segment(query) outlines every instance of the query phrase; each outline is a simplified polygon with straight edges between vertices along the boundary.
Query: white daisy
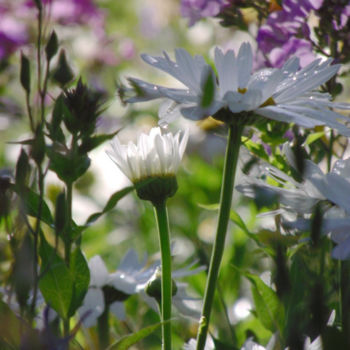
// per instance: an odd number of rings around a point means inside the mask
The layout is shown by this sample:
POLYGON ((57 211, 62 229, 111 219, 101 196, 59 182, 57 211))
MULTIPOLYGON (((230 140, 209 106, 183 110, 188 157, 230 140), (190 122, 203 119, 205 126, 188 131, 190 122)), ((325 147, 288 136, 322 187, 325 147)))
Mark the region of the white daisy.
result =
POLYGON ((79 314, 83 317, 82 320, 85 327, 91 327, 95 325, 99 316, 101 316, 105 308, 107 302, 111 311, 118 319, 125 320, 125 310, 123 301, 114 301, 113 297, 125 300, 131 295, 136 293, 136 286, 143 281, 144 266, 145 260, 140 264, 135 250, 129 250, 122 260, 118 269, 113 273, 109 273, 106 266, 101 257, 97 255, 91 258, 88 263, 90 271, 90 282, 88 290, 83 301, 83 305, 78 310, 79 314), (108 293, 110 300, 106 300, 106 293, 108 293))
POLYGON ((125 175, 134 183, 141 181, 148 178, 167 176, 175 176, 178 169, 185 150, 188 139, 188 131, 185 132, 180 142, 180 131, 175 136, 171 133, 162 134, 161 129, 157 127, 152 128, 149 135, 141 134, 137 144, 130 142, 126 145, 122 145, 117 137, 111 142, 112 151, 107 151, 107 153, 125 175))
MULTIPOLYGON (((182 282, 176 281, 176 287, 177 287, 175 295, 172 296, 172 302, 176 308, 182 315, 198 319, 200 316, 200 312, 197 304, 199 299, 188 296, 186 289, 188 285, 182 282)), ((159 260, 147 269, 148 278, 139 283, 136 289, 140 294, 140 295, 152 309, 158 311, 158 305, 156 299, 146 294, 145 290, 148 285, 150 281, 154 281, 160 275, 161 264, 159 260)), ((176 280, 176 279, 196 274, 206 269, 206 266, 200 266, 196 268, 192 269, 192 267, 197 263, 196 261, 191 264, 183 268, 178 270, 172 271, 172 279, 176 280)))
POLYGON ((224 53, 217 47, 215 51, 215 63, 217 74, 216 79, 212 68, 205 61, 203 57, 199 56, 192 57, 185 49, 175 49, 175 63, 165 52, 163 57, 152 56, 145 54, 141 56, 145 62, 171 75, 184 84, 184 88, 169 88, 152 84, 133 78, 128 79, 134 88, 124 89, 125 95, 135 94, 125 101, 130 102, 145 101, 158 98, 166 99, 159 112, 160 124, 167 124, 181 114, 187 118, 197 120, 213 115, 221 110, 227 109, 233 114, 248 112, 275 120, 290 123, 295 123, 304 127, 313 127, 317 125, 326 125, 337 130, 345 136, 350 136, 350 130, 337 120, 349 121, 347 117, 334 112, 329 108, 350 109, 349 105, 332 103, 330 94, 315 91, 318 87, 326 82, 338 72, 340 65, 331 65, 331 58, 323 62, 319 59, 300 70, 298 58, 289 59, 282 68, 264 69, 253 73, 253 53, 249 43, 242 43, 237 56, 231 49, 224 53), (203 101, 208 80, 212 81, 214 92, 210 101, 203 101))

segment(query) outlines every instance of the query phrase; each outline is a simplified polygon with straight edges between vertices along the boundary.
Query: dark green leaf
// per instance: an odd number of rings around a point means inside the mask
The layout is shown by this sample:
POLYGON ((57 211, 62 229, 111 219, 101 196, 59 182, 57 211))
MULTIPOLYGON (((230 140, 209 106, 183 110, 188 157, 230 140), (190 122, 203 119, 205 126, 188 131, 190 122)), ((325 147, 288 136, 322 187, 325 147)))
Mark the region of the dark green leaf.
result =
POLYGON ((158 323, 144 328, 139 331, 123 337, 113 344, 108 347, 107 350, 126 350, 130 348, 130 347, 146 337, 153 333, 156 329, 160 327, 161 323, 158 323))
POLYGON ((53 73, 53 79, 57 82, 62 86, 64 86, 73 80, 74 76, 72 71, 67 61, 65 51, 62 49, 60 53, 57 66, 53 73))
MULTIPOLYGON (((38 218, 39 216, 39 204, 41 200, 39 195, 30 189, 29 188, 19 189, 15 186, 11 187, 18 195, 21 199, 24 205, 27 215, 32 216, 38 218)), ((40 219, 49 226, 53 226, 54 222, 49 208, 45 201, 42 198, 41 212, 40 219)))
POLYGON ((58 49, 58 40, 55 31, 52 31, 51 35, 47 44, 45 48, 46 55, 47 61, 50 61, 53 56, 57 53, 58 49))
POLYGON ((114 208, 118 201, 133 190, 135 186, 130 186, 114 193, 109 199, 106 205, 102 211, 94 214, 90 215, 85 224, 86 226, 90 225, 94 222, 101 216, 107 212, 114 208))
POLYGON ((211 70, 212 69, 208 70, 207 75, 204 82, 203 89, 203 94, 202 94, 200 106, 204 108, 205 108, 209 107, 212 103, 214 99, 215 93, 215 87, 214 76, 211 70))
POLYGON ((30 151, 31 156, 35 161, 36 163, 40 165, 41 164, 43 160, 45 155, 46 147, 43 130, 40 124, 38 126, 35 131, 35 136, 33 139, 31 146, 31 153, 30 151))
POLYGON ((110 134, 104 134, 86 138, 82 143, 80 147, 79 146, 79 151, 82 153, 86 153, 94 149, 104 142, 113 138, 120 131, 118 130, 110 134))
POLYGON ((9 346, 3 349, 19 349, 21 341, 21 335, 23 327, 23 321, 21 321, 19 317, 15 315, 8 305, 0 299, 0 345, 7 344, 5 345, 9 346))
POLYGON ((22 52, 21 55, 21 60, 20 77, 20 81, 23 88, 26 92, 28 95, 30 92, 30 65, 29 60, 22 52))
POLYGON ((68 157, 68 156, 55 151, 51 149, 48 149, 48 155, 50 159, 50 169, 55 172, 60 179, 66 183, 72 183, 80 177, 86 172, 90 165, 90 160, 88 156, 84 155, 79 155, 77 154, 72 157, 68 157))
POLYGON ((46 301, 62 318, 66 319, 68 316, 73 297, 74 286, 71 274, 62 258, 58 256, 54 248, 49 245, 42 235, 40 249, 40 255, 42 262, 40 273, 39 287, 46 301))
POLYGON ((12 276, 18 303, 23 311, 27 305, 27 301, 29 297, 29 293, 33 285, 34 279, 34 261, 33 246, 30 235, 27 231, 19 249, 15 253, 15 259, 13 269, 13 274, 12 276))
POLYGON ((27 184, 30 170, 29 158, 25 151, 22 149, 16 165, 16 170, 15 179, 17 187, 21 188, 27 184))
POLYGON ((66 199, 65 192, 62 192, 57 196, 56 201, 55 222, 56 235, 60 235, 61 234, 63 230, 66 225, 66 199))
POLYGON ((78 307, 80 307, 82 303, 89 286, 90 278, 90 273, 88 265, 86 260, 79 247, 78 247, 71 253, 70 265, 69 269, 71 274, 72 281, 74 281, 74 286, 72 302, 70 308, 68 316, 73 316, 78 307))
POLYGON ((281 331, 283 323, 284 317, 284 310, 283 306, 279 300, 277 295, 275 291, 268 286, 257 276, 249 273, 245 273, 245 276, 251 281, 252 285, 252 291, 256 313, 263 326, 272 332, 281 331))

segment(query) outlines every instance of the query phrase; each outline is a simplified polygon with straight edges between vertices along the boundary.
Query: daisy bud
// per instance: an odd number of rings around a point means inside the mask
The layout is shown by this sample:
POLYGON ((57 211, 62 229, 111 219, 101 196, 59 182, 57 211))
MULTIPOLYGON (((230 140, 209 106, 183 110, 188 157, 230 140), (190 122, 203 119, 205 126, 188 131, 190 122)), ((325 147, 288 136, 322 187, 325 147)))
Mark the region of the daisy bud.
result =
POLYGON ((158 127, 152 129, 148 135, 144 134, 140 136, 137 144, 130 142, 126 145, 122 145, 117 137, 112 142, 112 151, 108 151, 107 153, 120 169, 137 187, 137 193, 140 198, 144 200, 148 200, 155 204, 161 203, 176 193, 177 189, 176 173, 180 164, 188 139, 188 132, 185 132, 180 142, 180 131, 175 136, 171 133, 162 134, 161 129, 158 127))

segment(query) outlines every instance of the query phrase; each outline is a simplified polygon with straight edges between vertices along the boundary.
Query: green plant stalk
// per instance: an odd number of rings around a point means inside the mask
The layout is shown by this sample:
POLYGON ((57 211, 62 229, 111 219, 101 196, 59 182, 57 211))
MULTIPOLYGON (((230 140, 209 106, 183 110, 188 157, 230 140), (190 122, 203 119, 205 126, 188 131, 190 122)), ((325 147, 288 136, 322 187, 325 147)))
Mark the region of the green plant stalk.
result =
POLYGON ((165 201, 160 203, 154 204, 154 209, 158 228, 161 256, 162 275, 161 282, 161 303, 162 325, 162 350, 172 350, 171 345, 171 322, 170 324, 172 301, 172 290, 171 267, 171 258, 170 239, 168 219, 167 211, 165 201))
POLYGON ((203 350, 206 342, 206 339, 209 326, 210 316, 216 287, 216 283, 224 250, 226 234, 227 230, 231 207, 236 169, 241 141, 241 137, 245 123, 229 124, 228 140, 227 143, 225 160, 220 198, 220 205, 217 230, 211 257, 204 299, 204 303, 197 336, 197 350, 203 350))
POLYGON ((103 312, 99 317, 97 322, 99 346, 99 349, 102 350, 106 349, 109 345, 110 340, 109 335, 109 305, 106 304, 103 312))
MULTIPOLYGON (((66 182, 67 198, 67 218, 65 232, 64 244, 65 262, 68 268, 69 268, 70 264, 71 242, 71 232, 72 210, 72 198, 73 186, 72 182, 68 182, 67 184, 66 182)), ((64 336, 68 338, 70 331, 70 319, 69 317, 63 321, 64 327, 64 336)))

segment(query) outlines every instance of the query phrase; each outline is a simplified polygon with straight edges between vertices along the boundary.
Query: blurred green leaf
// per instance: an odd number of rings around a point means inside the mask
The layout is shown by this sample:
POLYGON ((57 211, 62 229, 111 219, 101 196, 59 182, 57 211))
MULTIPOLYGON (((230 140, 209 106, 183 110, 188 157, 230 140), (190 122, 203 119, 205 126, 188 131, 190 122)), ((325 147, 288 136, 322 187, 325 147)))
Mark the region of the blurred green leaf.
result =
POLYGON ((58 39, 56 34, 53 30, 45 48, 45 50, 47 61, 50 61, 53 56, 57 53, 58 49, 58 39))
MULTIPOLYGON (((41 200, 39 195, 30 189, 29 188, 19 189, 15 186, 12 187, 21 199, 25 207, 27 215, 29 215, 38 218, 39 216, 39 204, 41 200)), ((41 212, 40 219, 49 226, 53 226, 54 221, 49 208, 45 201, 42 198, 41 212)))
POLYGON ((72 183, 80 177, 86 172, 90 165, 90 158, 86 155, 82 155, 76 154, 70 157, 64 154, 60 153, 56 151, 49 147, 48 151, 48 155, 50 159, 50 169, 55 172, 60 179, 66 183, 72 183))
POLYGON ((206 204, 198 203, 198 206, 201 208, 211 211, 215 211, 219 210, 219 208, 220 204, 218 203, 210 204, 206 204))
POLYGON ((74 76, 74 75, 67 61, 65 50, 61 49, 60 53, 57 66, 53 72, 52 76, 54 80, 58 83, 63 87, 71 81, 73 80, 74 76))
POLYGON ((261 322, 266 328, 272 332, 280 331, 283 329, 284 311, 283 305, 281 304, 275 291, 264 283, 258 276, 245 272, 244 274, 246 278, 248 278, 252 284, 252 292, 257 316, 261 322))
POLYGON ((34 282, 34 261, 33 246, 31 238, 29 232, 27 232, 24 237, 19 248, 15 253, 14 260, 13 272, 12 277, 16 294, 17 300, 22 310, 26 310, 28 303, 29 294, 34 282))
POLYGON ((144 328, 139 331, 123 337, 113 344, 108 347, 107 350, 125 350, 130 348, 130 347, 138 342, 148 336, 152 333, 158 328, 160 327, 161 323, 158 323, 144 328))
POLYGON ((61 234, 66 224, 66 199, 65 192, 61 192, 57 197, 56 199, 55 218, 55 226, 56 234, 59 235, 61 234))
POLYGON ((319 132, 316 132, 308 135, 305 142, 306 145, 310 145, 311 144, 317 140, 324 136, 325 132, 323 131, 319 132))
POLYGON ((20 77, 20 81, 23 88, 26 92, 28 95, 30 92, 30 65, 29 60, 22 52, 21 54, 21 58, 20 77))
POLYGON ((94 222, 101 216, 107 212, 114 208, 118 201, 121 199, 133 190, 136 188, 134 186, 130 186, 114 193, 109 199, 103 210, 100 212, 90 215, 85 224, 87 226, 91 225, 94 222))
POLYGON ((73 316, 78 307, 80 307, 82 303, 89 286, 90 278, 90 273, 88 265, 86 259, 78 246, 71 254, 69 270, 70 271, 72 280, 74 284, 73 288, 73 295, 71 304, 69 310, 68 317, 73 316))
POLYGON ((26 152, 22 149, 16 165, 16 172, 15 176, 16 186, 19 188, 21 188, 27 184, 30 170, 29 158, 26 152))
POLYGON ((58 256, 54 248, 50 246, 43 236, 41 238, 40 250, 39 251, 42 262, 40 273, 41 277, 39 281, 39 287, 46 301, 63 319, 68 319, 70 308, 73 297, 74 287, 73 281, 69 270, 62 258, 58 256))
POLYGON ((13 312, 7 304, 0 299, 0 343, 1 349, 18 349, 20 345, 21 341, 21 331, 23 327, 22 321, 13 312))
POLYGON ((201 97, 201 99, 200 106, 204 108, 209 108, 212 103, 214 99, 215 93, 215 86, 214 77, 213 73, 211 69, 209 69, 203 85, 203 93, 201 97))
POLYGON ((89 137, 83 140, 81 146, 80 145, 79 150, 82 154, 88 152, 94 149, 104 142, 111 139, 116 135, 118 134, 119 130, 116 131, 110 134, 103 134, 91 137, 89 137))

